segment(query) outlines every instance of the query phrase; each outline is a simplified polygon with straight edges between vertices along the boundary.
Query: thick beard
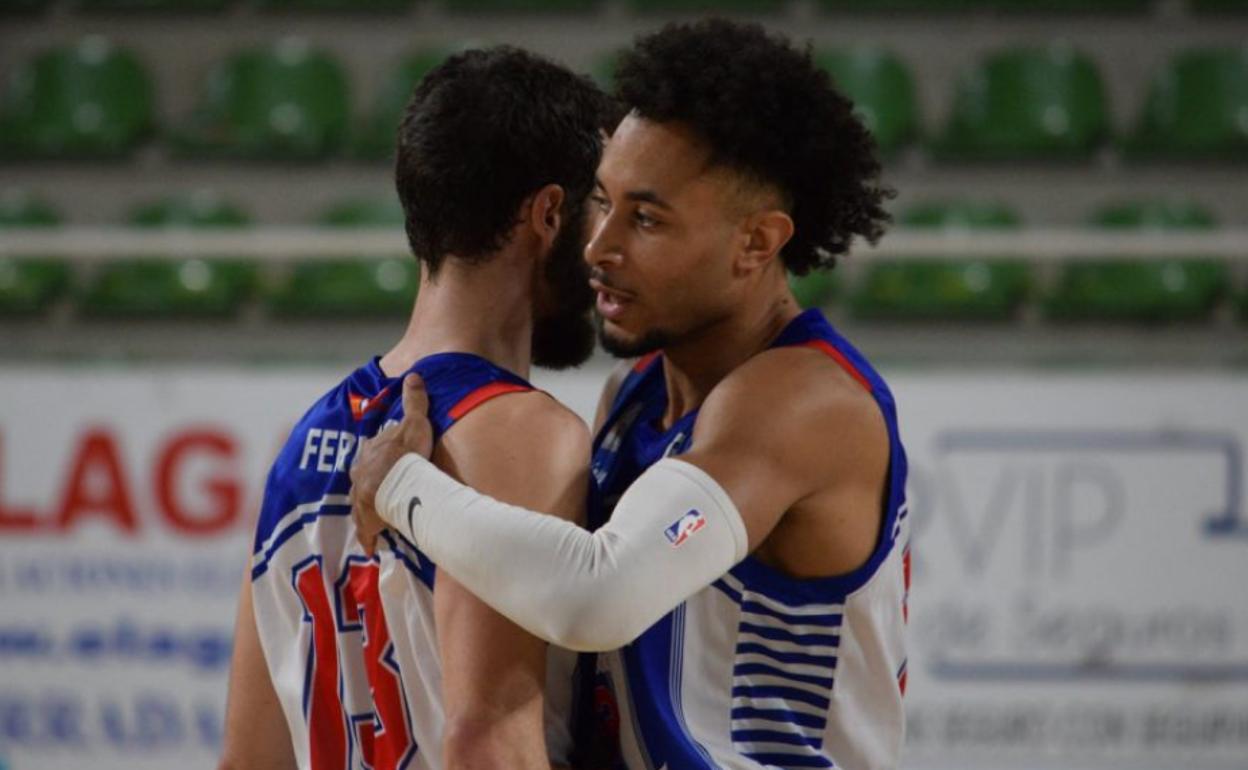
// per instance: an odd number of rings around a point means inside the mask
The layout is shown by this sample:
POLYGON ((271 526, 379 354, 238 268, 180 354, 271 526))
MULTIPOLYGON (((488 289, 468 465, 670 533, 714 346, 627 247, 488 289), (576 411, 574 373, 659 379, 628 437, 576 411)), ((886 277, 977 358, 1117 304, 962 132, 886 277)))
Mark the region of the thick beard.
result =
POLYGON ((592 355, 594 348, 594 328, 589 316, 594 300, 594 293, 589 284, 589 270, 582 256, 585 238, 584 228, 582 218, 574 213, 568 218, 569 226, 559 234, 547 258, 543 272, 545 293, 554 300, 555 307, 534 319, 532 338, 532 358, 534 365, 557 370, 578 366, 583 363, 592 355))
POLYGON ((595 312, 594 316, 598 340, 604 350, 615 357, 623 359, 633 358, 664 349, 670 345, 672 338, 670 334, 662 330, 650 330, 638 340, 632 342, 628 342, 612 336, 607 332, 604 319, 595 312))
POLYGON ((561 370, 578 366, 586 361, 592 355, 595 345, 594 329, 587 312, 579 315, 546 317, 535 321, 532 338, 532 360, 534 365, 548 369, 561 370))

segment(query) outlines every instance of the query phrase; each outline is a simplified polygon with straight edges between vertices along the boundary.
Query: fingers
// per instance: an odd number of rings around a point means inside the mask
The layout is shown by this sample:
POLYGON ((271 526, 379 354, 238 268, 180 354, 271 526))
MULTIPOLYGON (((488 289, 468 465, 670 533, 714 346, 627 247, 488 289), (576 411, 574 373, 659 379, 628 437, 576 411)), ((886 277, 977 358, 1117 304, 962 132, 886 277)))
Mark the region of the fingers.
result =
POLYGON ((366 518, 358 501, 353 502, 351 514, 354 521, 356 538, 367 556, 373 558, 375 551, 375 545, 378 533, 376 530, 372 530, 367 524, 366 518))
POLYGON ((403 381, 403 388, 402 403, 405 416, 409 415, 423 417, 427 414, 429 404, 427 392, 422 378, 416 374, 408 374, 403 381))

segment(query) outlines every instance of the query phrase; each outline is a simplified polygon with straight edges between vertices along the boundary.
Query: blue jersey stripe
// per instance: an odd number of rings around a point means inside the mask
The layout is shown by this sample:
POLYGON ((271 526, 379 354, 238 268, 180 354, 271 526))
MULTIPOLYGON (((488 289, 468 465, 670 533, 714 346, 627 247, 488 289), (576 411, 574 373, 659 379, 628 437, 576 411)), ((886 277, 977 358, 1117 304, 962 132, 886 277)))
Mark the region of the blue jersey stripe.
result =
POLYGON ((320 517, 345 517, 350 515, 351 511, 350 506, 328 504, 320 508, 301 515, 278 534, 264 551, 258 562, 254 564, 250 575, 253 581, 264 575, 268 568, 269 562, 278 549, 306 526, 320 517))
POLYGON ((735 652, 739 655, 749 653, 759 654, 783 663, 807 665, 832 669, 836 665, 837 656, 819 656, 800 653, 782 652, 771 649, 760 644, 743 642, 738 644, 735 652))
POLYGON ((791 625, 800 625, 819 626, 832 628, 841 626, 843 619, 842 614, 838 613, 803 615, 798 615, 780 612, 756 601, 750 600, 741 601, 742 611, 746 613, 769 616, 791 625))
POLYGON ((764 709, 748 706, 740 706, 732 709, 730 713, 730 719, 744 721, 761 720, 822 729, 826 724, 826 717, 782 709, 764 709))
POLYGON ((818 747, 821 745, 821 740, 816 737, 806 736, 794 733, 763 729, 743 729, 741 730, 732 730, 731 735, 732 740, 737 743, 763 743, 818 747))
POLYGON ((779 686, 761 686, 739 685, 732 688, 731 695, 735 698, 745 698, 749 699, 762 698, 777 698, 789 701, 803 702, 821 709, 828 709, 830 705, 830 699, 802 689, 779 686))
POLYGON ((818 687, 829 690, 833 687, 834 681, 832 677, 820 677, 807 674, 797 673, 760 663, 739 663, 734 666, 733 673, 734 678, 747 677, 753 675, 771 676, 818 687))
POLYGON ((788 768, 831 768, 835 766, 831 760, 822 755, 794 755, 779 753, 745 753, 746 757, 769 767, 788 768))
POLYGON ((742 594, 728 585, 724 580, 721 579, 716 581, 711 585, 721 591, 736 603, 738 604, 742 604, 742 594))
POLYGON ((799 645, 835 647, 839 645, 840 639, 839 634, 796 634, 779 628, 760 626, 744 621, 739 624, 739 632, 752 634, 770 640, 788 642, 799 645))

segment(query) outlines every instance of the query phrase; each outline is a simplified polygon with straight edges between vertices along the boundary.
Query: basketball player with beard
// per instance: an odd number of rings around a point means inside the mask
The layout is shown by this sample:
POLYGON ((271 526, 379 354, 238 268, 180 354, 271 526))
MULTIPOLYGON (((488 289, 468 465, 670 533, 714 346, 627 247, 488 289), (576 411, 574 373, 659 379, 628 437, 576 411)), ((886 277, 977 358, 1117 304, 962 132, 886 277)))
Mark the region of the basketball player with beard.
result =
POLYGON ((375 769, 544 768, 567 761, 573 660, 487 608, 405 538, 389 533, 370 554, 358 545, 349 501, 351 462, 361 440, 394 427, 403 417, 402 379, 418 372, 428 389, 428 414, 436 434, 435 462, 451 475, 500 499, 583 523, 590 440, 581 418, 526 382, 531 364, 559 368, 580 364, 593 351, 592 300, 584 259, 586 204, 601 151, 609 100, 587 80, 527 52, 502 47, 455 54, 418 85, 399 129, 396 178, 411 249, 422 265, 422 280, 406 332, 390 351, 367 362, 318 400, 297 424, 270 471, 249 569, 241 590, 221 768, 375 769))

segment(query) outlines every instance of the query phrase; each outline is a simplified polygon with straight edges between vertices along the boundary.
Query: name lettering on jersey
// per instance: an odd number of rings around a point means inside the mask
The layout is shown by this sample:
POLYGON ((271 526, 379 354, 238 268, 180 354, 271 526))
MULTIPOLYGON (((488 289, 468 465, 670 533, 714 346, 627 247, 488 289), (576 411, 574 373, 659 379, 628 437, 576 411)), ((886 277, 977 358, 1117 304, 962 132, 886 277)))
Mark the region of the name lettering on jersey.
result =
POLYGON ((693 508, 665 529, 664 533, 673 548, 680 547, 694 534, 706 526, 706 517, 699 511, 693 508))
POLYGON ((349 458, 356 444, 356 437, 352 432, 329 429, 310 428, 305 435, 305 442, 299 465, 299 470, 306 470, 311 464, 318 473, 329 473, 340 472, 347 467, 349 458))

